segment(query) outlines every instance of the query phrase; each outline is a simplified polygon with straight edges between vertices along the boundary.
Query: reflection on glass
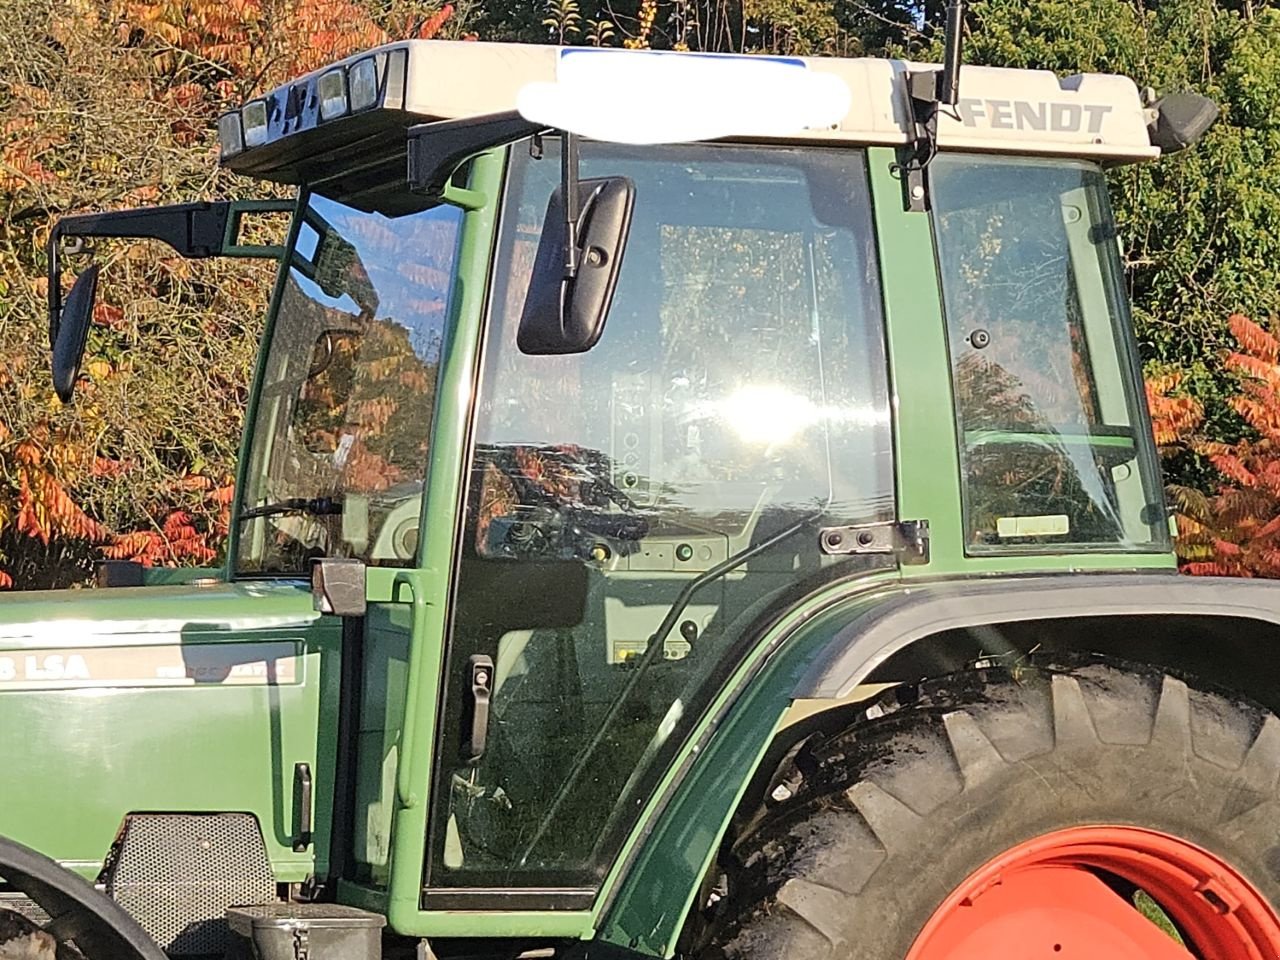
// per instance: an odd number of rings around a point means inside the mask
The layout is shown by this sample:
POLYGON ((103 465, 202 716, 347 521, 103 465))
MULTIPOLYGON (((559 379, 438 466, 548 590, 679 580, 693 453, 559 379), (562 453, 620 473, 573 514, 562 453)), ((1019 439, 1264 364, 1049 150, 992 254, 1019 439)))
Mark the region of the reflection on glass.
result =
POLYGON ((496 269, 453 627, 445 721, 439 753, 430 875, 432 885, 596 884, 650 784, 740 657, 752 626, 781 597, 892 559, 825 557, 818 548, 819 527, 891 519, 894 503, 880 296, 862 155, 857 152, 694 146, 638 150, 592 144, 583 148, 584 176, 631 176, 637 191, 633 225, 612 310, 600 344, 580 356, 530 357, 515 348, 515 333, 549 195, 559 179, 554 143, 539 162, 515 148, 496 269), (475 767, 459 763, 462 665, 474 654, 496 662, 489 751, 475 767))
POLYGON ((952 358, 964 475, 965 506, 970 550, 1044 549, 1066 544, 1163 550, 1168 541, 1150 435, 1142 427, 1129 369, 1131 360, 1115 239, 1101 171, 1086 163, 943 156, 931 168, 935 229, 952 358))
POLYGON ((304 573, 312 556, 358 557, 374 564, 405 565, 414 557, 434 398, 459 222, 459 211, 443 207, 393 220, 312 195, 290 257, 288 275, 271 332, 243 503, 237 565, 241 572, 304 573))

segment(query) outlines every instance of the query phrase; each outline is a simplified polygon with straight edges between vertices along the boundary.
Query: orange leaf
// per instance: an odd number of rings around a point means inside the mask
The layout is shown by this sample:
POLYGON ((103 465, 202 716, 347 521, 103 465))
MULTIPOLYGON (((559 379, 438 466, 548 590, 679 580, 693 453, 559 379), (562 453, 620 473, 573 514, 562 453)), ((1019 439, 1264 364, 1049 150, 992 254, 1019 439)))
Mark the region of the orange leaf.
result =
POLYGON ((1233 314, 1228 320, 1228 327, 1233 335, 1241 344, 1248 353, 1270 364, 1275 364, 1280 358, 1280 342, 1256 323, 1241 314, 1233 314))

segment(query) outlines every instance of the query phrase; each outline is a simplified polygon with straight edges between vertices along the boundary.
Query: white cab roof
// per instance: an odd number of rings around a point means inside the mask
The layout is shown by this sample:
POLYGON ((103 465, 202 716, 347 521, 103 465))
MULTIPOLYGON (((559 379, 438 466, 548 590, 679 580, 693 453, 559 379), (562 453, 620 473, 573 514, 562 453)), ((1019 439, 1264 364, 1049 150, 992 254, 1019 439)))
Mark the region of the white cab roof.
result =
MULTIPOLYGON (((1126 77, 1088 73, 1061 79, 1051 72, 966 66, 961 71, 960 100, 955 108, 943 106, 938 125, 939 148, 1032 154, 1061 154, 1115 161, 1131 161, 1156 157, 1160 151, 1150 143, 1146 115, 1137 87, 1126 77)), ((386 47, 409 49, 404 109, 425 119, 448 119, 513 110, 521 87, 533 82, 554 82, 561 57, 574 48, 523 44, 435 41, 407 41, 386 47)), ((788 58, 814 71, 835 75, 851 89, 851 107, 836 129, 812 130, 787 139, 892 145, 908 143, 914 134, 906 74, 929 65, 882 59, 788 58)), ((653 56, 652 52, 614 52, 620 56, 653 56)), ((715 55, 663 53, 673 57, 715 55)))

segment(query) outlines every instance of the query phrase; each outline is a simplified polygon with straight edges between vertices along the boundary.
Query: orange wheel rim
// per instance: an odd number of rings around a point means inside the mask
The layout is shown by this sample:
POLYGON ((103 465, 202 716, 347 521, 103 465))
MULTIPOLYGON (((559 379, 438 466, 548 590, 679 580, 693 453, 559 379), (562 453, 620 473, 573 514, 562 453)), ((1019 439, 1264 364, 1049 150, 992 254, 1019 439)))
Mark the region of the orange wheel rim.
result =
POLYGON ((1142 828, 1102 826, 1065 829, 1022 843, 984 865, 961 884, 934 913, 915 940, 905 960, 996 960, 1016 954, 1020 960, 1276 960, 1280 957, 1280 921, 1272 907, 1246 878, 1216 855, 1176 837, 1142 828), (1178 931, 1177 937, 1157 926, 1127 895, 1136 889, 1146 894, 1178 931))

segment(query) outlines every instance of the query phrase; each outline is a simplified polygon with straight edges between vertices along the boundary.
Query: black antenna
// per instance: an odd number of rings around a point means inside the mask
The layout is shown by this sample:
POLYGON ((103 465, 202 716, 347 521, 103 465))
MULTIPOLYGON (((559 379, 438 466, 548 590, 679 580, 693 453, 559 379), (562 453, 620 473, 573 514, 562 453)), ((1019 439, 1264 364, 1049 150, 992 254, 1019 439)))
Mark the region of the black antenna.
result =
POLYGON ((957 104, 959 97, 959 81, 962 58, 964 16, 968 0, 950 0, 946 13, 943 69, 939 79, 938 94, 939 102, 952 106, 957 104))
POLYGON ((937 126, 939 110, 942 105, 955 106, 959 99, 959 83, 962 59, 964 17, 967 5, 966 0, 949 0, 946 15, 944 43, 944 61, 941 69, 907 74, 906 79, 908 94, 911 100, 914 134, 903 159, 894 165, 894 173, 902 180, 906 210, 921 213, 929 209, 927 169, 937 152, 937 126))

